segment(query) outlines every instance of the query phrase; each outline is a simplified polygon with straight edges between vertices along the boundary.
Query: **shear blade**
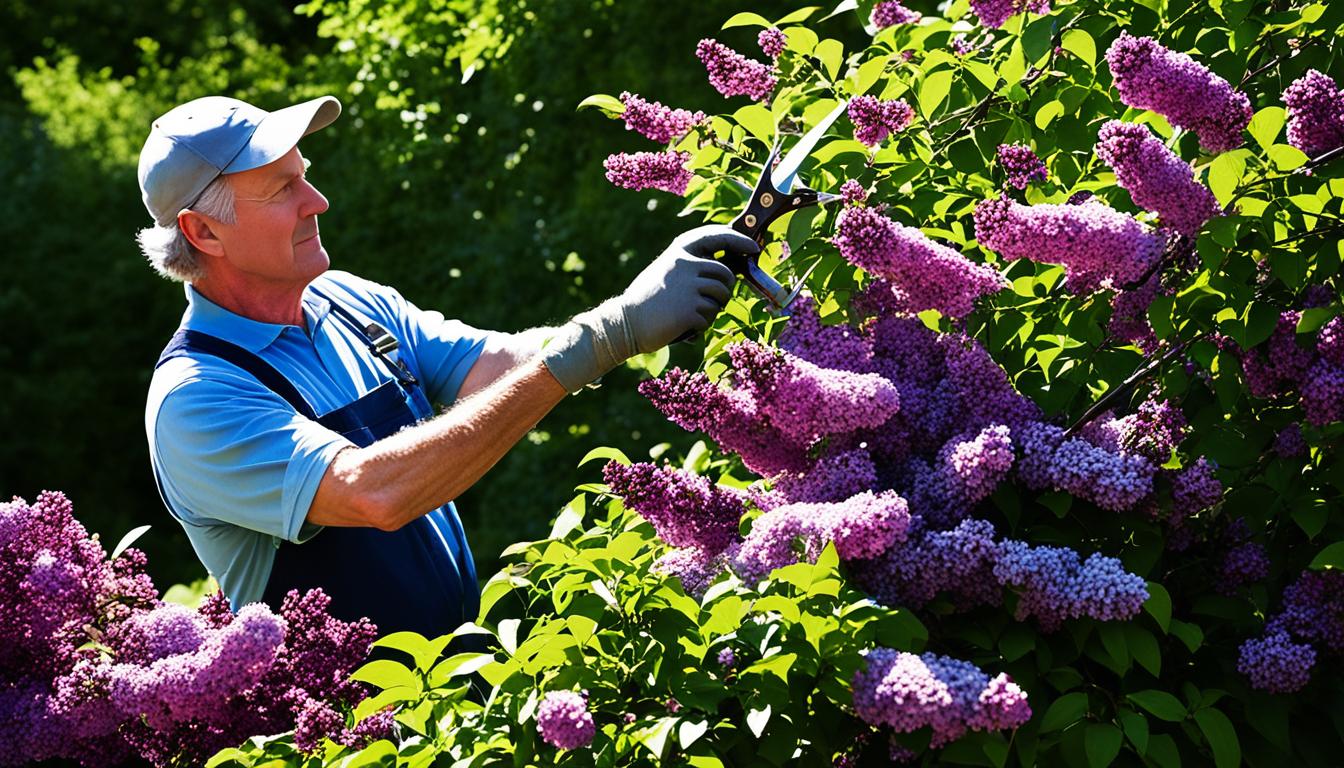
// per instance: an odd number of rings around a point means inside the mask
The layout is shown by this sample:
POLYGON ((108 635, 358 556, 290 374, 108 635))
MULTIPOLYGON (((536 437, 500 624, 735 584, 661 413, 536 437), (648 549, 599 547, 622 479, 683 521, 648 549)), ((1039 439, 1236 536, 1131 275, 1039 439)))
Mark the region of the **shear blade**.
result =
POLYGON ((839 116, 847 107, 847 102, 841 101, 836 108, 805 134, 783 159, 771 172, 771 184, 781 193, 791 193, 798 171, 817 143, 839 116))

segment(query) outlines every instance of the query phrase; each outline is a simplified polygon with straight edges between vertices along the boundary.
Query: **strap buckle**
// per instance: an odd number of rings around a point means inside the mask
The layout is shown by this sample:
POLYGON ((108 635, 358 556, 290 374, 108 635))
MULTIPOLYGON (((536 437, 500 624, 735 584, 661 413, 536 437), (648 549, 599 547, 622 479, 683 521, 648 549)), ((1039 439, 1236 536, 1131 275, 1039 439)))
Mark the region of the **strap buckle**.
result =
POLYGON ((399 343, 396 337, 376 323, 370 323, 365 327, 364 332, 368 340, 371 350, 380 355, 384 355, 399 348, 399 343))

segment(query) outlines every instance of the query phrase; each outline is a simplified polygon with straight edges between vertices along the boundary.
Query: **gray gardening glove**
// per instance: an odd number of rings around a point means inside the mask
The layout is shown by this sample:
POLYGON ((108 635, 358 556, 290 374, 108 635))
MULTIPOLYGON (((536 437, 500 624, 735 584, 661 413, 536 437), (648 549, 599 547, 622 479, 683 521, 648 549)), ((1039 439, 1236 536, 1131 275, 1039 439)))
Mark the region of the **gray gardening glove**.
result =
POLYGON ((641 272, 624 292, 573 318, 552 338, 543 352, 543 360, 556 379, 573 394, 634 355, 657 351, 685 334, 705 331, 729 300, 736 277, 729 268, 715 259, 715 254, 725 251, 741 255, 757 254, 761 248, 752 239, 723 225, 707 225, 683 233, 656 259, 641 272))

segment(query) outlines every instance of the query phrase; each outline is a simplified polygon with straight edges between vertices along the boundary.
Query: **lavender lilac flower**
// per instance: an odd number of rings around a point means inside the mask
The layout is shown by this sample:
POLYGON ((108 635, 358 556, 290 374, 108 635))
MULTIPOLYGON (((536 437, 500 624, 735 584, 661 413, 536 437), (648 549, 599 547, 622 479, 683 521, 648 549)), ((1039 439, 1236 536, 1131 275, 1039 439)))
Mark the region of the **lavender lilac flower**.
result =
POLYGON ((1216 198, 1208 188, 1195 180, 1191 166, 1169 149, 1146 126, 1118 121, 1110 121, 1101 127, 1096 148, 1097 156, 1113 168, 1119 185, 1129 191, 1136 205, 1158 214, 1163 224, 1187 236, 1195 236, 1207 220, 1221 213, 1216 198))
POLYGON ((1051 9, 1049 0, 971 0, 971 11, 976 15, 982 26, 993 29, 1000 28, 1009 18, 1025 11, 1040 15, 1048 14, 1051 9))
POLYGON ((1102 621, 1126 619, 1136 615, 1148 597, 1146 582, 1141 578, 1124 570, 1119 560, 1094 553, 1083 562, 1073 549, 1044 546, 1033 547, 1023 542, 1007 540, 999 545, 994 572, 996 580, 1020 594, 1015 616, 1019 621, 1034 615, 1044 631, 1049 632, 1058 628, 1065 619, 1087 616, 1102 621))
POLYGON ((851 99, 848 104, 847 113, 855 128, 855 139, 868 146, 877 145, 891 134, 901 132, 913 121, 914 111, 904 99, 880 100, 873 96, 863 95, 851 99))
POLYGON ((536 710, 537 729, 543 740, 557 748, 569 750, 589 746, 596 732, 595 723, 587 708, 587 703, 581 695, 573 691, 552 691, 545 694, 536 710))
POLYGON ((1314 157, 1344 146, 1344 93, 1331 78, 1318 70, 1312 69, 1291 84, 1282 95, 1288 111, 1287 140, 1290 145, 1299 149, 1309 156, 1314 157))
POLYGON ((879 30, 896 25, 918 22, 922 17, 920 13, 908 9, 898 0, 881 0, 874 6, 870 16, 870 23, 879 30))
POLYGON ((997 150, 998 161, 1007 175, 1008 184, 1020 190, 1025 189, 1031 182, 1043 182, 1049 177, 1048 171, 1044 163, 1029 146, 1022 144, 1000 144, 997 150))
POLYGON ((1202 147, 1212 152, 1221 152, 1242 146, 1242 133, 1251 120, 1252 110, 1248 97, 1187 55, 1169 50, 1150 37, 1135 37, 1123 31, 1107 51, 1106 58, 1114 78, 1115 86, 1123 102, 1132 108, 1153 110, 1166 117, 1172 125, 1198 133, 1202 147))
POLYGON ((682 138, 696 125, 704 122, 707 118, 705 113, 665 107, 659 102, 650 102, 635 94, 624 92, 619 97, 625 107, 622 118, 628 130, 633 130, 654 141, 663 144, 682 138))
POLYGON ((669 192, 676 195, 684 195, 694 174, 685 167, 691 156, 689 152, 666 152, 618 153, 608 156, 603 163, 608 181, 619 187, 633 190, 654 189, 669 192))
POLYGON ((626 505, 650 522, 661 539, 674 547, 694 547, 713 552, 721 551, 737 538, 739 520, 745 511, 744 499, 738 491, 713 484, 705 477, 669 466, 660 467, 649 463, 622 464, 611 460, 604 469, 604 480, 615 494, 623 497, 626 505))
POLYGON ((775 27, 770 27, 761 31, 758 35, 757 42, 763 53, 772 59, 776 59, 784 52, 787 42, 787 37, 783 31, 775 27))

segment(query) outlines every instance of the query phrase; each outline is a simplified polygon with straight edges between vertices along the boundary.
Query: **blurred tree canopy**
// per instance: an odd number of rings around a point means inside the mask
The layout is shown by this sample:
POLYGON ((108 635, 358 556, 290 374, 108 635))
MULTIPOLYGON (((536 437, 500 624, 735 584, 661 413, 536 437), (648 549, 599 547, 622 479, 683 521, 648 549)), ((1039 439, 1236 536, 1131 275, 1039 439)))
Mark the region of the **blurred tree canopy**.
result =
MULTIPOLYGON (((343 100, 343 118, 302 145, 313 166, 309 176, 332 202, 321 223, 334 266, 395 286, 414 302, 483 328, 511 331, 558 322, 617 291, 678 232, 700 222, 676 217, 681 202, 665 194, 620 192, 604 180, 600 161, 612 151, 650 149, 642 139, 575 107, 587 93, 629 90, 674 106, 713 111, 720 100, 693 59, 695 43, 736 10, 782 11, 799 3, 707 0, 694 6, 707 23, 687 24, 687 5, 606 0, 554 0, 544 3, 450 0, 320 0, 297 6, 249 0, 221 3, 10 0, 0 6, 7 42, 0 49, 0 178, 0 239, 9 244, 0 298, 0 365, 10 372, 0 411, 9 438, 0 447, 0 491, 30 498, 44 488, 64 490, 74 499, 87 527, 113 543, 132 526, 155 525, 141 541, 160 586, 202 575, 184 534, 161 506, 150 472, 143 429, 144 400, 154 361, 178 322, 183 305, 181 287, 157 278, 140 257, 133 235, 149 223, 134 177, 138 152, 153 119, 178 103, 208 94, 234 95, 270 110, 330 92, 343 100)), ((504 545, 544 536, 548 520, 580 479, 574 465, 587 446, 689 441, 633 392, 639 371, 625 369, 608 377, 604 388, 567 400, 459 502, 483 574, 492 573, 504 545)), ((755 45, 751 30, 728 30, 722 39, 746 51, 755 45)), ((689 346, 673 351, 673 360, 693 365, 697 357, 689 346)))

